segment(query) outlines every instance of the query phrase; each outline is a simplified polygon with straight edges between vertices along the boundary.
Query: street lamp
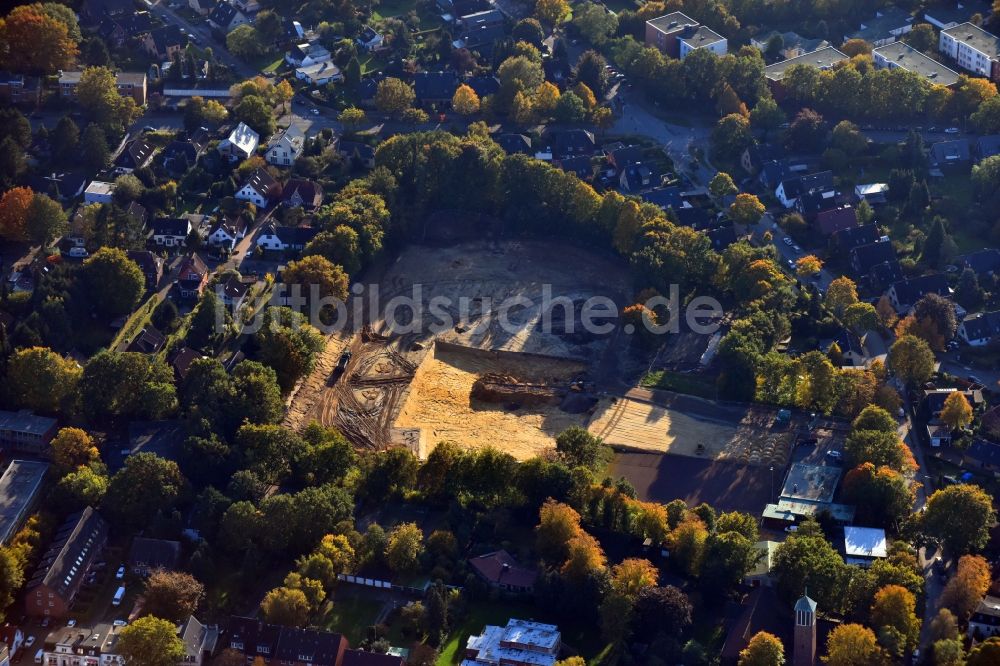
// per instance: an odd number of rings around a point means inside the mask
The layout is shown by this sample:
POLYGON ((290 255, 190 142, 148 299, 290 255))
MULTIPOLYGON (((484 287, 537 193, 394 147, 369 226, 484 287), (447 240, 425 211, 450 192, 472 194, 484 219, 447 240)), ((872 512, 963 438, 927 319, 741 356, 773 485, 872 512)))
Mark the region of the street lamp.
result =
POLYGON ((770 474, 770 491, 769 498, 773 499, 774 495, 774 490, 773 477, 774 467, 772 464, 769 468, 770 474))

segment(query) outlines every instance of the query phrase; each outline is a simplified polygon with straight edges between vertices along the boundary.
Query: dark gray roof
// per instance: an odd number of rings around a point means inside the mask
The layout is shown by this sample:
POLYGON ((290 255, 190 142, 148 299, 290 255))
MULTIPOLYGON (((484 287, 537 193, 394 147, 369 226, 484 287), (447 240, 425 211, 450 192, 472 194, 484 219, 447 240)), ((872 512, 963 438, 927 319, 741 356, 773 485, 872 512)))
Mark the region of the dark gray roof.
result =
POLYGON ((90 564, 98 555, 107 538, 108 526, 101 516, 90 506, 70 517, 59 529, 48 551, 40 561, 35 575, 28 585, 29 589, 43 583, 64 599, 72 598, 90 564))
POLYGON ((878 264, 896 260, 896 254, 891 242, 887 242, 881 241, 858 246, 851 250, 852 265, 862 274, 866 273, 878 264))
POLYGON ((985 275, 1000 270, 1000 250, 991 248, 973 252, 960 257, 959 263, 971 269, 978 275, 985 275))
POLYGON ((897 301, 903 306, 913 306, 925 295, 932 293, 947 297, 950 293, 948 282, 944 274, 935 273, 894 282, 891 286, 895 293, 897 301))
POLYGON ((952 164, 966 163, 971 161, 971 147, 970 142, 966 139, 957 139, 955 140, 943 141, 935 143, 930 146, 930 152, 932 157, 932 161, 941 166, 952 164))
POLYGON ((982 439, 976 439, 969 446, 964 455, 969 458, 978 462, 995 466, 1000 466, 1000 444, 982 439))
POLYGON ((154 235, 181 236, 185 236, 188 232, 189 220, 181 218, 158 218, 153 221, 151 225, 154 235))
POLYGON ((573 129, 554 132, 552 136, 552 142, 553 146, 552 151, 555 159, 582 154, 592 155, 596 145, 594 136, 591 132, 580 129, 573 129))
POLYGON ((457 74, 451 70, 446 72, 422 72, 414 75, 414 93, 418 101, 429 100, 451 100, 459 84, 457 74))
POLYGON ((831 237, 831 243, 835 245, 842 251, 848 251, 856 247, 867 244, 874 243, 880 238, 880 233, 876 224, 869 224, 868 225, 856 226, 840 230, 833 233, 831 237))
POLYGON ((181 544, 177 541, 140 537, 134 537, 127 561, 130 565, 147 567, 151 569, 162 568, 168 570, 176 569, 181 553, 181 544))
POLYGON ((494 141, 509 154, 520 153, 529 154, 531 150, 532 144, 531 140, 528 136, 521 134, 509 133, 506 133, 495 136, 494 141))
POLYGON ((805 175, 788 177, 783 181, 785 194, 787 198, 794 198, 800 196, 801 194, 815 190, 828 190, 833 188, 833 176, 832 171, 823 171, 805 175))

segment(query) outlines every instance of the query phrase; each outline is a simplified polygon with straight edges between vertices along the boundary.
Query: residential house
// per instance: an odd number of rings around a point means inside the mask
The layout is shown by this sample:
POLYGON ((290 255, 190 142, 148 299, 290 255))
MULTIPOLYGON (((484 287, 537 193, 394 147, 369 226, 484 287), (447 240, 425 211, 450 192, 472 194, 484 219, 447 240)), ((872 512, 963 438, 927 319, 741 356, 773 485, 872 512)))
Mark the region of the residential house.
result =
POLYGON ((1000 81, 1000 38, 970 22, 941 30, 939 37, 939 51, 948 56, 962 69, 995 82, 1000 81))
POLYGON ((852 39, 861 39, 876 47, 880 47, 893 42, 912 30, 913 24, 913 18, 909 11, 892 5, 887 5, 876 11, 875 16, 870 19, 864 19, 858 30, 845 36, 845 41, 852 39))
POLYGON ((242 12, 249 17, 253 16, 262 9, 259 0, 232 0, 233 4, 242 12))
POLYGON ((87 204, 93 204, 97 203, 104 204, 108 204, 112 203, 115 186, 113 182, 95 181, 89 183, 84 191, 84 202, 87 204))
POLYGON ((339 144, 338 152, 344 159, 349 160, 354 164, 370 169, 375 168, 375 151, 372 146, 358 142, 341 140, 339 144))
POLYGON ((205 625, 192 615, 178 627, 178 634, 184 646, 185 655, 181 662, 181 666, 201 666, 209 660, 207 659, 215 654, 219 636, 219 627, 214 625, 205 625))
POLYGON ((943 30, 968 22, 977 13, 984 17, 988 15, 992 9, 992 5, 984 0, 960 0, 956 2, 952 2, 929 5, 923 8, 923 19, 934 27, 943 30))
POLYGON ((877 559, 883 559, 887 557, 887 541, 885 531, 880 528, 844 526, 844 540, 845 560, 846 564, 867 568, 877 559))
POLYGON ((200 353, 188 347, 184 346, 176 350, 168 360, 174 372, 175 378, 178 383, 183 382, 187 375, 193 362, 202 357, 200 353))
POLYGON ((659 174, 647 163, 638 162, 627 166, 622 170, 619 176, 619 186, 622 191, 630 193, 635 193, 654 188, 655 186, 660 184, 659 174))
POLYGON ((981 641, 993 636, 1000 634, 1000 598, 987 594, 979 603, 968 622, 967 635, 971 638, 981 641))
POLYGON ((974 150, 976 159, 980 161, 995 155, 1000 155, 1000 135, 988 135, 981 136, 976 139, 974 150))
POLYGON ((127 346, 125 351, 150 355, 156 354, 162 349, 166 342, 165 336, 151 324, 142 328, 127 346))
POLYGON ((757 561, 753 569, 746 573, 743 580, 744 585, 751 587, 772 587, 774 583, 774 577, 772 574, 776 560, 776 552, 781 542, 769 541, 759 541, 754 545, 759 554, 757 561))
POLYGON ((237 243, 245 237, 248 225, 242 214, 234 217, 222 216, 212 225, 207 237, 208 244, 212 247, 230 251, 234 249, 237 243))
POLYGON ((592 156, 597 148, 593 133, 582 129, 573 129, 554 132, 551 137, 552 145, 552 158, 557 160, 580 155, 592 156))
POLYGON ((319 229, 311 227, 284 227, 268 224, 257 237, 256 245, 264 250, 281 251, 300 251, 319 233, 319 229))
POLYGON ((171 23, 149 30, 143 42, 143 48, 149 55, 160 61, 172 61, 175 54, 180 53, 188 43, 186 37, 175 24, 171 23))
POLYGON ((320 184, 309 180, 293 178, 287 181, 282 187, 281 204, 290 207, 300 207, 307 211, 316 210, 323 202, 323 190, 320 184))
POLYGON ((273 136, 266 149, 265 156, 266 161, 274 166, 290 167, 302 153, 304 146, 305 135, 295 124, 273 136))
POLYGON ((170 175, 177 177, 183 176, 189 170, 196 165, 198 160, 202 153, 204 147, 190 140, 176 140, 169 143, 161 153, 163 166, 170 175))
POLYGON ((463 48, 478 52, 484 56, 489 56, 493 50, 494 43, 505 38, 506 32, 504 15, 497 9, 489 9, 462 16, 458 20, 460 37, 452 42, 452 46, 457 49, 463 48))
POLYGON ((757 177, 761 185, 769 190, 774 190, 785 178, 795 174, 802 174, 809 170, 807 165, 796 164, 792 164, 789 159, 777 159, 764 161, 761 165, 757 177))
POLYGON ((829 240, 829 245, 831 254, 846 254, 856 247, 877 242, 881 238, 880 233, 876 224, 872 223, 867 225, 850 227, 842 229, 833 233, 829 240))
POLYGON ((202 17, 207 17, 216 6, 217 0, 188 0, 188 7, 202 17))
POLYGON ((505 550, 501 549, 469 559, 468 563, 477 576, 493 588, 506 592, 518 594, 532 594, 538 575, 536 570, 520 566, 514 558, 505 550))
POLYGON ((233 650, 245 656, 248 663, 258 657, 268 663, 273 661, 284 664, 310 664, 314 666, 343 666, 344 654, 349 646, 343 635, 311 629, 301 629, 264 623, 257 619, 233 616, 223 626, 219 643, 220 648, 233 650))
POLYGON ((80 7, 79 14, 81 24, 87 27, 95 27, 106 17, 120 17, 135 12, 135 5, 132 0, 84 0, 80 7))
POLYGON ((143 273, 145 280, 146 288, 149 290, 155 289, 161 279, 163 272, 163 259, 159 256, 147 250, 141 250, 137 251, 128 251, 128 258, 135 262, 143 273))
POLYGON ((886 69, 900 68, 917 74, 932 84, 950 87, 957 83, 959 74, 935 60, 920 52, 904 42, 898 41, 874 49, 872 53, 873 62, 877 68, 886 69))
POLYGON ((176 570, 180 560, 181 552, 181 545, 179 541, 141 537, 134 537, 129 552, 127 562, 129 570, 136 575, 144 577, 148 576, 154 571, 160 569, 171 571, 176 570))
POLYGON ((0 71, 0 100, 8 104, 33 106, 39 104, 41 88, 40 80, 36 77, 28 77, 22 74, 16 74, 6 71, 0 71))
POLYGON ((682 60, 693 51, 703 48, 719 56, 727 55, 728 49, 728 40, 706 26, 687 27, 677 38, 679 46, 679 56, 682 60))
POLYGON ((267 208, 281 193, 281 185, 263 168, 257 168, 248 178, 241 188, 236 193, 234 198, 251 202, 259 208, 267 208))
POLYGON ((237 162, 248 158, 256 152, 260 139, 259 134, 241 121, 218 146, 219 153, 226 156, 230 162, 237 162))
POLYGON ((990 474, 994 476, 1000 475, 1000 444, 990 441, 976 438, 962 454, 962 466, 967 469, 990 474))
POLYGON ((824 48, 830 45, 826 40, 805 38, 794 32, 780 32, 776 30, 772 30, 752 38, 750 44, 769 56, 772 40, 779 40, 775 43, 781 44, 777 52, 782 59, 789 59, 824 48))
POLYGON ((188 236, 192 230, 192 225, 190 220, 186 218, 157 218, 152 223, 152 235, 154 243, 158 246, 169 247, 181 247, 185 245, 188 236))
POLYGON ((855 209, 851 205, 847 205, 820 212, 816 215, 815 222, 816 229, 823 235, 828 237, 840 231, 857 227, 858 223, 855 209))
POLYGON ((303 81, 314 87, 342 81, 344 77, 342 71, 333 62, 327 61, 300 67, 295 70, 295 75, 298 80, 303 81))
POLYGON ((414 75, 414 86, 415 100, 418 105, 427 108, 431 107, 444 108, 449 107, 453 96, 460 82, 456 73, 452 71, 442 71, 438 72, 420 72, 414 75))
POLYGON ((971 167, 972 159, 970 142, 966 139, 958 139, 954 140, 942 141, 931 144, 930 149, 931 164, 942 170, 966 170, 971 167))
POLYGON ((69 611, 83 582, 93 563, 99 558, 107 540, 108 525, 92 507, 87 508, 69 517, 58 530, 48 550, 41 558, 34 574, 25 587, 25 613, 30 616, 65 617, 69 611))
POLYGON ((582 180, 590 182, 594 179, 594 168, 590 156, 580 155, 581 156, 571 157, 554 161, 554 164, 567 173, 572 173, 582 180))
POLYGON ((825 344, 821 345, 821 349, 828 350, 835 343, 840 351, 842 367, 869 368, 876 360, 884 364, 888 353, 885 342, 877 331, 868 331, 858 334, 848 329, 844 328, 839 331, 837 336, 825 344))
POLYGON ((943 297, 949 298, 952 293, 944 274, 936 273, 897 281, 888 288, 887 295, 894 309, 901 315, 908 313, 924 295, 935 293, 943 297))
MULTIPOLYGON (((146 104, 147 86, 147 78, 145 73, 139 72, 117 72, 116 77, 116 86, 120 95, 130 97, 140 106, 146 104)), ((77 89, 82 75, 82 71, 60 71, 58 82, 60 95, 63 99, 76 101, 77 89)))
POLYGON ((181 298, 190 300, 199 298, 207 282, 209 274, 209 270, 197 253, 183 258, 178 270, 177 286, 181 298))
POLYGON ((1000 333, 1000 311, 990 311, 971 315, 959 323, 956 334, 959 339, 970 346, 984 346, 995 340, 1000 333))
POLYGON ((759 174, 765 164, 774 160, 776 151, 769 145, 751 144, 741 153, 740 160, 740 164, 746 172, 752 175, 759 174))
POLYGON ((385 46, 385 37, 370 26, 365 26, 360 34, 356 39, 357 44, 367 52, 372 52, 380 50, 385 46))
POLYGON ((647 192, 642 193, 640 196, 643 201, 650 203, 665 211, 668 209, 680 209, 685 203, 681 188, 677 186, 657 188, 647 192))
POLYGON ((850 197, 839 191, 831 189, 815 189, 802 193, 797 199, 794 207, 804 218, 808 223, 814 223, 819 215, 824 212, 846 207, 850 205, 850 197))
MULTIPOLYGON (((7 545, 23 526, 35 508, 41 496, 41 491, 49 464, 42 461, 12 460, 0 478, 0 500, 4 509, 0 516, 0 545, 7 545)), ((12 414, 8 412, 0 412, 0 428, 5 420, 3 414, 12 414)))
POLYGON ((82 171, 72 171, 60 173, 54 172, 40 177, 38 183, 31 188, 35 191, 47 194, 51 197, 63 201, 71 200, 83 194, 87 181, 86 173, 82 171))
POLYGON ((228 307, 234 312, 238 311, 242 305, 252 285, 252 282, 245 282, 237 276, 230 274, 226 279, 216 285, 216 290, 221 302, 228 307))
POLYGON ((854 194, 858 202, 865 201, 872 207, 887 203, 888 187, 887 183, 868 183, 855 186, 854 194))
POLYGON ((119 175, 131 173, 136 169, 140 169, 148 165, 152 159, 154 152, 154 146, 144 138, 140 136, 139 138, 132 139, 124 143, 120 152, 114 157, 113 162, 115 169, 115 173, 119 175))
POLYGON ((97 29, 98 35, 110 46, 114 48, 123 48, 129 39, 144 39, 153 26, 149 12, 142 11, 127 14, 116 17, 107 17, 102 20, 97 29))
POLYGON ((867 279, 872 286, 890 284, 902 279, 902 273, 892 243, 887 240, 878 240, 878 241, 854 247, 849 252, 849 262, 856 280, 867 279))
POLYGON ((500 83, 498 78, 494 76, 470 76, 465 82, 477 95, 481 99, 487 96, 496 94, 500 88, 500 83))
POLYGON ((991 248, 980 250, 961 256, 956 263, 963 268, 970 268, 980 279, 989 278, 994 276, 1000 274, 1000 250, 991 248))
POLYGON ((791 175, 780 182, 775 190, 775 195, 785 208, 793 208, 799 197, 808 192, 815 191, 829 192, 833 190, 833 175, 831 171, 823 171, 805 175, 791 175))
POLYGON ((776 63, 765 67, 765 77, 773 94, 779 100, 783 98, 784 92, 781 82, 788 69, 795 65, 808 65, 821 70, 830 70, 838 63, 848 60, 848 56, 832 46, 824 48, 776 63))
POLYGON ((930 421, 936 421, 940 419, 946 400, 954 393, 961 392, 975 412, 980 411, 986 404, 981 390, 975 389, 962 390, 951 388, 944 389, 924 389, 920 409, 925 418, 930 421))
POLYGON ((449 15, 453 18, 470 14, 476 12, 485 10, 490 8, 491 6, 488 0, 436 0, 436 5, 439 11, 449 15))
POLYGON ((518 153, 532 155, 532 140, 527 136, 522 134, 510 133, 503 133, 494 137, 494 141, 509 155, 518 153))
POLYGON ((291 47, 289 51, 285 53, 285 61, 290 65, 296 68, 329 61, 331 57, 330 52, 320 44, 315 42, 311 43, 307 42, 297 44, 291 47))
POLYGON ((680 57, 679 37, 689 29, 698 27, 699 23, 679 11, 662 16, 647 20, 645 24, 645 44, 675 58, 680 57))
POLYGON ((943 423, 927 423, 926 430, 929 443, 933 447, 947 446, 951 444, 952 436, 952 431, 951 427, 943 423))
POLYGON ((239 26, 250 24, 250 19, 232 3, 221 0, 208 15, 208 21, 211 26, 225 34, 227 34, 239 26))
POLYGON ((707 231, 706 234, 709 239, 713 249, 717 252, 723 251, 738 240, 735 228, 731 225, 717 227, 707 231))
POLYGON ((140 453, 150 453, 162 458, 169 460, 177 461, 187 435, 184 422, 177 420, 164 420, 160 421, 131 421, 128 426, 128 434, 127 455, 134 455, 140 453))
POLYGON ((486 625, 482 634, 469 636, 465 649, 466 663, 473 666, 520 665, 524 664, 532 666, 554 666, 561 647, 561 635, 558 626, 511 618, 505 627, 486 625))
POLYGON ((396 655, 376 653, 355 649, 347 649, 344 653, 342 666, 405 666, 406 662, 402 657, 396 655))

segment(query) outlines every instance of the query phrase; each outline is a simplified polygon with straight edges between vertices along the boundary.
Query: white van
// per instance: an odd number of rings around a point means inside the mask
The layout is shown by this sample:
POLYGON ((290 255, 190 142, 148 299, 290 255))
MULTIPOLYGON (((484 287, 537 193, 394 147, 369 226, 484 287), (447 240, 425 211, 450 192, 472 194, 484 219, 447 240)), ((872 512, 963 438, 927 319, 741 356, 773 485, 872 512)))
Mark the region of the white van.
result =
POLYGON ((125 586, 120 586, 117 590, 112 601, 112 605, 117 607, 121 605, 125 592, 125 586))
POLYGON ((37 664, 41 664, 43 660, 44 650, 40 648, 36 653, 34 657, 34 662, 37 664))

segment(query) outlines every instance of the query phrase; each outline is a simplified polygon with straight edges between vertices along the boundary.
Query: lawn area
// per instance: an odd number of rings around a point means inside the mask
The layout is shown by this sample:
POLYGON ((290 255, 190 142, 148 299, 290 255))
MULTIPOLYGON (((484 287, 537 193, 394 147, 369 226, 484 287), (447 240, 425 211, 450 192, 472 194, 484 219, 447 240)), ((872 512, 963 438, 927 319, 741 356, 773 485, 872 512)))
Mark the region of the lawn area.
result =
POLYGON ((364 590, 344 589, 348 586, 341 586, 332 601, 327 601, 324 607, 324 613, 319 623, 319 627, 343 634, 352 645, 356 645, 367 637, 367 630, 374 622, 383 606, 383 602, 364 594, 364 590))
POLYGON ((642 5, 634 0, 605 0, 603 3, 606 7, 616 13, 626 9, 635 11, 642 5))
MULTIPOLYGON (((528 603, 509 601, 482 601, 470 604, 468 613, 460 625, 454 627, 446 642, 441 649, 435 666, 453 666, 461 661, 463 649, 471 635, 480 633, 486 624, 505 626, 510 618, 531 619, 543 622, 550 622, 538 608, 528 603)), ((563 635, 563 644, 574 650, 579 650, 591 666, 597 666, 602 663, 609 646, 605 645, 599 638, 593 627, 567 627, 561 623, 557 623, 563 635)))
POLYGON ((372 17, 376 21, 386 19, 384 18, 398 17, 406 14, 416 8, 417 4, 414 0, 382 0, 373 12, 372 17))
POLYGON ((367 75, 372 72, 380 71, 385 69, 388 63, 383 59, 374 54, 369 54, 361 57, 360 62, 363 75, 367 75))
POLYGON ((710 399, 716 399, 716 386, 710 378, 664 370, 660 370, 649 373, 641 379, 640 385, 647 388, 663 389, 710 399))

